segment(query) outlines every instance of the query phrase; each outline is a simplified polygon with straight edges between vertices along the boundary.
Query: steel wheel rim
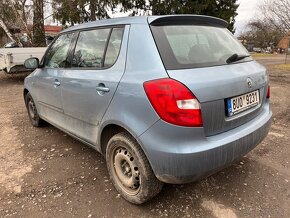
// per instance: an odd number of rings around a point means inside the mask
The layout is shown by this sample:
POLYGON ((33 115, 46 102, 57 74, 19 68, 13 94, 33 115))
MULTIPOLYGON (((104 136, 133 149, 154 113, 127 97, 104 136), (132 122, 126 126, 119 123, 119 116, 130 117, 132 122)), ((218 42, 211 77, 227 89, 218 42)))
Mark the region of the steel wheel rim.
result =
POLYGON ((120 188, 129 195, 135 195, 139 192, 141 180, 140 177, 139 169, 136 161, 132 154, 125 148, 120 146, 114 149, 113 154, 111 158, 111 165, 112 171, 120 188))
POLYGON ((28 104, 28 111, 31 118, 31 119, 35 120, 37 113, 36 112, 36 108, 34 103, 32 99, 29 99, 28 104))

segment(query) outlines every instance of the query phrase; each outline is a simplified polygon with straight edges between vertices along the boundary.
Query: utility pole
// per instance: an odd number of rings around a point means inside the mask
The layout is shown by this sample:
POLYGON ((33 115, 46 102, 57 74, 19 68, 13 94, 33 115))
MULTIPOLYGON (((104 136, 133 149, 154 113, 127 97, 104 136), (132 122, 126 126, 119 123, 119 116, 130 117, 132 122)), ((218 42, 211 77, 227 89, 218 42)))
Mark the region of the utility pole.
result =
POLYGON ((289 51, 290 43, 289 44, 290 36, 287 36, 287 42, 288 40, 287 47, 285 50, 286 55, 285 56, 285 64, 287 64, 287 59, 289 51))

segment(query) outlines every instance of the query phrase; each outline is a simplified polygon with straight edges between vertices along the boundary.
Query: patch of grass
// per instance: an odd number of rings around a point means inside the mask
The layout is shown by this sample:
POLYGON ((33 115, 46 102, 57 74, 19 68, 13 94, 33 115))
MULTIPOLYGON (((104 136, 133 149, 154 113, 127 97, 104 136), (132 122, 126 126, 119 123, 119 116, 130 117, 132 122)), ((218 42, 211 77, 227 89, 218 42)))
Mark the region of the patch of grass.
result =
POLYGON ((284 71, 290 72, 290 63, 286 63, 288 64, 280 64, 272 65, 271 68, 275 70, 284 71))
POLYGON ((254 57, 272 57, 278 55, 276 54, 259 53, 251 53, 251 56, 254 57))

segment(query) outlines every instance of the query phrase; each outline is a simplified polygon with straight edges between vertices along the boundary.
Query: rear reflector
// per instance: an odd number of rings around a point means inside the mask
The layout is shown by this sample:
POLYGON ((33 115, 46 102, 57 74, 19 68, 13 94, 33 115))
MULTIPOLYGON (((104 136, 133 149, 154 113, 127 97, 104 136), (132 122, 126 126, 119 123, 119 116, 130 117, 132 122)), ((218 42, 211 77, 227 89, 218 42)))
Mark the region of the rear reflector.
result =
POLYGON ((269 99, 270 97, 270 86, 269 84, 267 90, 267 94, 266 98, 269 99))
POLYGON ((192 127, 203 127, 201 109, 199 101, 195 97, 188 88, 181 83, 175 80, 171 79, 160 79, 158 80, 149 81, 144 83, 144 88, 150 102, 157 113, 161 118, 169 123, 181 126, 192 127))

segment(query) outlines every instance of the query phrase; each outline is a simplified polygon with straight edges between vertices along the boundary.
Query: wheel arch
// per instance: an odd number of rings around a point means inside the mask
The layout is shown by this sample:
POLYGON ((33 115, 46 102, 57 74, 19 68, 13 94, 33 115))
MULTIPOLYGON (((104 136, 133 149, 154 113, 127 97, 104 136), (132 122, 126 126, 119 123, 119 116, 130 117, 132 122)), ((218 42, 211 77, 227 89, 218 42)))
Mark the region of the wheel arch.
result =
MULTIPOLYGON (((104 125, 100 132, 99 139, 100 152, 101 152, 104 156, 106 152, 106 148, 109 140, 115 135, 122 132, 126 132, 132 136, 138 142, 136 134, 133 133, 133 131, 129 130, 129 128, 119 123, 109 123, 105 125, 104 125)), ((142 145, 140 145, 142 149, 143 151, 142 145)), ((138 143, 140 144, 139 141, 138 143)))
POLYGON ((24 100, 27 94, 28 92, 29 94, 29 90, 26 88, 24 88, 23 93, 24 100))

